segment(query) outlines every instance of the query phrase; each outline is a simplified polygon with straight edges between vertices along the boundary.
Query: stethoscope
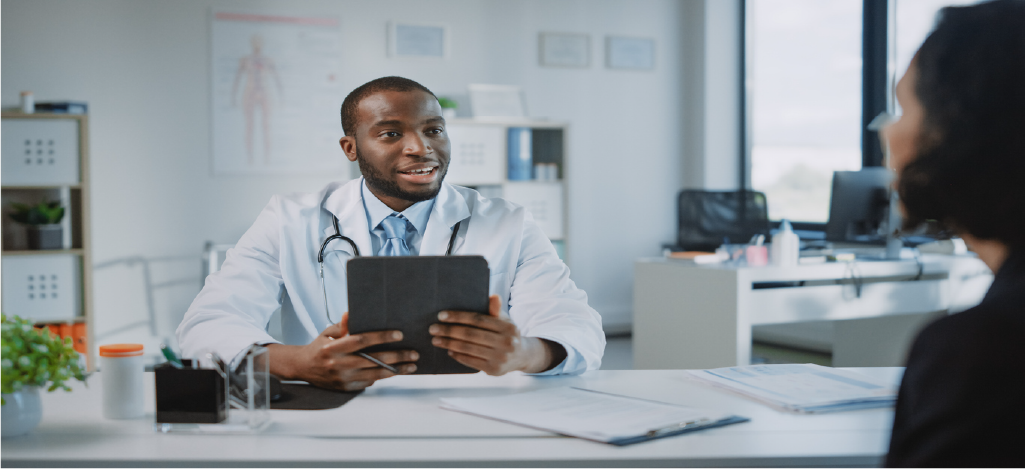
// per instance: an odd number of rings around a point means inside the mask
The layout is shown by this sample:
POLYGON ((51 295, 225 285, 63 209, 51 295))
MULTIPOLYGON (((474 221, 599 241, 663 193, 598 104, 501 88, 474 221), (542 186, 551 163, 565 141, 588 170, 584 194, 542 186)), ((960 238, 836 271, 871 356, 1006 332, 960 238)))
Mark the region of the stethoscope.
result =
MULTIPOLYGON (((331 325, 331 313, 329 309, 327 295, 327 284, 324 280, 324 252, 332 241, 339 240, 343 241, 353 248, 353 257, 361 257, 360 252, 360 248, 356 247, 356 243, 352 239, 345 236, 341 233, 341 229, 338 225, 338 217, 331 215, 331 222, 334 226, 334 234, 328 237, 321 246, 320 252, 317 253, 317 262, 321 267, 321 284, 324 284, 324 314, 327 318, 327 323, 331 325)), ((452 227, 452 236, 449 240, 449 246, 445 253, 446 256, 452 256, 452 248, 455 244, 455 237, 459 230, 459 226, 463 224, 461 220, 452 227)))

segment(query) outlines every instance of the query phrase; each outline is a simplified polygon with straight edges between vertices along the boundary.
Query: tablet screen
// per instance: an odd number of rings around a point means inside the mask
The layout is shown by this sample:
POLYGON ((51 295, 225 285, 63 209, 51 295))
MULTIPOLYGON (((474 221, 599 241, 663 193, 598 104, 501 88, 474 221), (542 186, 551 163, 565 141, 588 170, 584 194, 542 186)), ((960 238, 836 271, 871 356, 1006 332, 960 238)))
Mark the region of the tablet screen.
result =
POLYGON ((352 334, 374 331, 395 329, 403 332, 404 339, 400 342, 378 345, 362 350, 366 352, 415 349, 420 355, 415 374, 475 373, 477 370, 464 366, 448 356, 447 350, 432 345, 428 327, 438 322, 437 315, 442 310, 470 311, 484 314, 488 313, 489 267, 483 256, 398 256, 394 257, 357 257, 347 263, 347 286, 349 310, 349 329, 352 334))

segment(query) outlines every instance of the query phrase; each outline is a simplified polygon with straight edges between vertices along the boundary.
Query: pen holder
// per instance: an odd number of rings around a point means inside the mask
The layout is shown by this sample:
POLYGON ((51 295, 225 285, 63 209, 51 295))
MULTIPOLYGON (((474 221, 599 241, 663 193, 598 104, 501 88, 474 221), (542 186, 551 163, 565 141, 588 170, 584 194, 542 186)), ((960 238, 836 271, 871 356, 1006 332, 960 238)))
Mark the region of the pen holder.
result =
POLYGON ((154 368, 156 388, 156 424, 199 423, 219 423, 225 421, 228 415, 226 390, 228 385, 227 375, 218 369, 192 369, 192 360, 183 360, 184 368, 177 368, 167 362, 154 368))
POLYGON ((184 368, 177 368, 167 363, 155 367, 157 396, 157 418, 153 430, 164 433, 176 432, 193 433, 247 434, 261 431, 270 425, 270 388, 269 353, 265 347, 254 345, 247 349, 233 370, 218 360, 211 364, 213 368, 197 369, 191 368, 193 360, 183 360, 184 368))
POLYGON ((255 345, 248 349, 228 378, 229 386, 228 400, 231 408, 229 418, 229 424, 247 428, 254 432, 266 427, 270 422, 270 387, 269 352, 266 347, 255 345))

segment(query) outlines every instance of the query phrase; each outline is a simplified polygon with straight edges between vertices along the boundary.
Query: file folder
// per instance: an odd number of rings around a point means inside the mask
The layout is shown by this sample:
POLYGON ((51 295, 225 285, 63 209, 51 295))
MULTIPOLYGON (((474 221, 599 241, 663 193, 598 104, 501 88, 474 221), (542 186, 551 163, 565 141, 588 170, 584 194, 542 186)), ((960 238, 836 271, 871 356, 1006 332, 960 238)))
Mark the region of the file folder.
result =
POLYGON ((749 421, 744 417, 673 404, 573 387, 560 387, 503 396, 471 398, 442 398, 442 408, 580 438, 621 446, 749 421))

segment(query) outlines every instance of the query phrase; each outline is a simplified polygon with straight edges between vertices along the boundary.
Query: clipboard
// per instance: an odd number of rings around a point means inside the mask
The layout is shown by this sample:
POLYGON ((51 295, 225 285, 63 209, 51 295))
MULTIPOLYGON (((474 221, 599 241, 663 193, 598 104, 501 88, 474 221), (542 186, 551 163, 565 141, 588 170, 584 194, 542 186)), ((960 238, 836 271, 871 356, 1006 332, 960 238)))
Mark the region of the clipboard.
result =
POLYGON ((720 427, 738 423, 750 422, 749 418, 733 415, 714 421, 705 421, 683 422, 665 427, 651 430, 644 434, 631 437, 627 437, 609 440, 606 443, 618 446, 623 446, 668 437, 679 435, 686 433, 720 427))
POLYGON ((565 386, 502 396, 459 398, 442 398, 442 408, 455 411, 617 446, 622 446, 745 422, 748 418, 718 411, 704 410, 680 405, 632 397, 589 389, 565 386))
POLYGON ((438 322, 437 314, 443 310, 470 311, 487 315, 490 271, 486 260, 481 256, 391 256, 385 257, 357 257, 346 263, 349 312, 348 326, 351 334, 394 329, 402 331, 403 341, 368 347, 361 352, 413 349, 420 354, 415 374, 440 374, 475 373, 479 370, 465 366, 448 356, 447 350, 432 345, 428 327, 438 322))

